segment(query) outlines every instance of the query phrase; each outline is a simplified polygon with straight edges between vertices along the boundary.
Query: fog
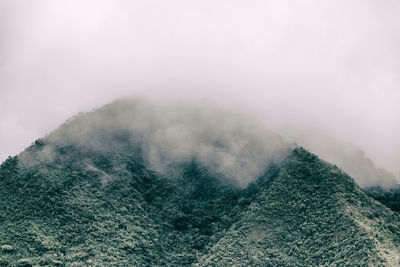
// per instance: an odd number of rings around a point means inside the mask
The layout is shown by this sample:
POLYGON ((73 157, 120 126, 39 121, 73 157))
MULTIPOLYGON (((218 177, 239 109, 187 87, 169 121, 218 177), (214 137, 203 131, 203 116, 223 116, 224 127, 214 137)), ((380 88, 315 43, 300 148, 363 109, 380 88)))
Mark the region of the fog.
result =
MULTIPOLYGON (((243 188, 264 174, 272 164, 280 164, 295 146, 286 142, 278 135, 256 124, 253 120, 235 112, 230 112, 206 105, 199 106, 194 103, 171 102, 167 103, 144 99, 134 99, 124 98, 103 107, 93 112, 80 114, 72 118, 50 134, 41 139, 45 145, 38 151, 29 152, 21 154, 20 159, 22 166, 30 166, 59 160, 59 148, 75 146, 84 154, 105 156, 119 168, 126 158, 137 160, 144 163, 150 169, 172 179, 176 179, 182 175, 182 166, 192 162, 196 162, 220 179, 236 185, 243 188)), ((96 169, 89 160, 85 159, 86 168, 92 171, 96 169)), ((103 172, 101 176, 106 180, 111 181, 111 177, 103 172)), ((62 160, 67 162, 69 156, 63 154, 62 160)))
POLYGON ((20 152, 34 140, 45 135, 76 113, 93 109, 122 96, 143 96, 164 103, 180 101, 225 108, 250 117, 256 122, 281 134, 289 140, 293 140, 330 159, 337 142, 361 149, 376 165, 400 176, 400 91, 399 87, 400 67, 400 3, 396 1, 215 1, 51 1, 36 1, 0 0, 0 160, 20 152))

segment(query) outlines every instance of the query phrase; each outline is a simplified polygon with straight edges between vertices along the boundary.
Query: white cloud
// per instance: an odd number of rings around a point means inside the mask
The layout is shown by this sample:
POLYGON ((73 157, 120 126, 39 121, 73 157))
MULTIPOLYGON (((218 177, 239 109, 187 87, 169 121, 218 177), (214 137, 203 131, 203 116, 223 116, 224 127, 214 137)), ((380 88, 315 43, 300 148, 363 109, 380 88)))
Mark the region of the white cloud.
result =
POLYGON ((246 110, 278 129, 291 125, 306 128, 321 128, 364 149, 379 165, 399 173, 400 149, 400 109, 398 103, 400 99, 399 81, 400 41, 400 3, 396 1, 243 1, 154 1, 28 1, 0 0, 0 158, 17 153, 32 141, 48 132, 70 116, 80 111, 93 108, 123 95, 147 95, 168 101, 177 98, 213 102, 246 110))

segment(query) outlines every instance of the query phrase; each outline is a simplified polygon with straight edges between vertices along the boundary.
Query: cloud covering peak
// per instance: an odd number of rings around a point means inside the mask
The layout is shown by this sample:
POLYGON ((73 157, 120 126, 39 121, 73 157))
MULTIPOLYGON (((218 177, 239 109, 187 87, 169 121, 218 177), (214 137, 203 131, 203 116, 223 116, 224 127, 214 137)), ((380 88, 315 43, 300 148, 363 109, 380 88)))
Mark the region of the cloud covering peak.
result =
POLYGON ((211 101, 219 105, 250 113, 260 118, 265 125, 279 130, 288 127, 302 130, 319 129, 361 148, 376 163, 400 176, 400 111, 399 106, 400 48, 400 2, 395 0, 379 1, 374 0, 336 1, 305 0, 262 1, 222 0, 189 1, 175 0, 167 1, 89 0, 75 1, 41 0, 29 1, 1 0, 0 8, 0 160, 19 152, 33 140, 42 136, 74 114, 102 105, 122 96, 129 95, 157 98, 167 103, 176 99, 195 100, 200 104, 211 101))
POLYGON ((43 160, 52 160, 52 150, 58 147, 74 145, 83 150, 106 153, 125 153, 142 158, 151 169, 166 175, 174 172, 175 167, 195 160, 217 175, 229 179, 239 186, 244 186, 260 177, 266 171, 270 164, 277 164, 285 158, 293 146, 287 143, 278 135, 267 130, 255 122, 245 118, 240 115, 210 107, 179 104, 165 104, 143 100, 122 99, 93 112, 79 115, 68 121, 44 139, 46 144, 45 149, 39 153, 39 158, 43 160))

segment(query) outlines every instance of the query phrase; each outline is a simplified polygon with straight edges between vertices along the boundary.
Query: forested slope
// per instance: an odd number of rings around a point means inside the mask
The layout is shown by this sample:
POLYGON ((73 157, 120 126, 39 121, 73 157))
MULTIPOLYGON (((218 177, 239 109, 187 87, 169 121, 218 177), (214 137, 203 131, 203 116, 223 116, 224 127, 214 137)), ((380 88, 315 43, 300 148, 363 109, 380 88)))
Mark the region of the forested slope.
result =
MULTIPOLYGON (((35 164, 25 167, 18 163, 18 157, 10 158, 2 164, 0 172, 0 191, 1 221, 0 232, 2 265, 44 265, 125 264, 141 266, 180 266, 184 265, 219 266, 237 265, 242 266, 300 266, 342 264, 371 265, 383 264, 397 266, 399 259, 399 216, 387 208, 371 199, 356 186, 351 178, 333 166, 321 161, 315 156, 300 148, 294 150, 280 166, 273 166, 255 183, 244 189, 240 189, 224 180, 211 174, 194 161, 181 165, 182 172, 174 179, 163 177, 149 170, 136 157, 124 157, 118 154, 99 154, 80 151, 73 147, 60 147, 53 161, 45 165, 35 164)), ((29 153, 35 153, 47 146, 41 140, 29 148, 29 153)))
POLYGON ((126 100, 113 103, 93 112, 76 116, 45 137, 36 141, 18 156, 8 158, 0 167, 0 266, 80 266, 91 265, 168 266, 317 266, 325 265, 399 266, 400 215, 396 211, 396 198, 380 198, 381 191, 362 191, 347 174, 302 148, 287 144, 278 136, 269 132, 259 131, 228 116, 219 114, 219 125, 210 120, 210 114, 194 110, 189 118, 178 112, 173 112, 126 100), (386 207, 369 196, 382 202, 386 207))

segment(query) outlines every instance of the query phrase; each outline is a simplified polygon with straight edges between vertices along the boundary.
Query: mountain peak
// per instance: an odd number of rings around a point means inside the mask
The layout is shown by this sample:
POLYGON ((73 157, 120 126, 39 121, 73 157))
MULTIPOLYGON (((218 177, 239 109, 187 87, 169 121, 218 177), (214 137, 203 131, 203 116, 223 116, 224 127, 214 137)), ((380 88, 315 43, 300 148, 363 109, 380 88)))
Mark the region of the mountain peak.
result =
POLYGON ((265 265, 266 261, 273 266, 280 266, 327 265, 352 263, 366 266, 380 264, 386 264, 392 266, 399 264, 398 236, 400 232, 398 225, 393 225, 393 212, 367 197, 359 188, 350 177, 334 166, 320 160, 314 155, 300 147, 293 150, 269 184, 263 188, 249 207, 241 216, 239 221, 233 225, 225 236, 214 245, 209 254, 202 259, 207 265, 220 264, 225 265, 246 263, 245 265, 254 266, 265 265))
POLYGON ((125 103, 121 106, 117 103, 94 112, 82 115, 72 120, 48 136, 36 142, 21 154, 4 162, 0 169, 0 265, 39 265, 43 266, 64 265, 205 266, 311 266, 322 265, 399 266, 400 216, 366 195, 347 174, 301 147, 292 148, 275 135, 263 135, 256 131, 244 132, 245 126, 222 115, 223 123, 213 130, 207 116, 194 115, 194 122, 176 115, 163 117, 163 110, 151 110, 156 116, 137 111, 148 107, 131 107, 125 103))

